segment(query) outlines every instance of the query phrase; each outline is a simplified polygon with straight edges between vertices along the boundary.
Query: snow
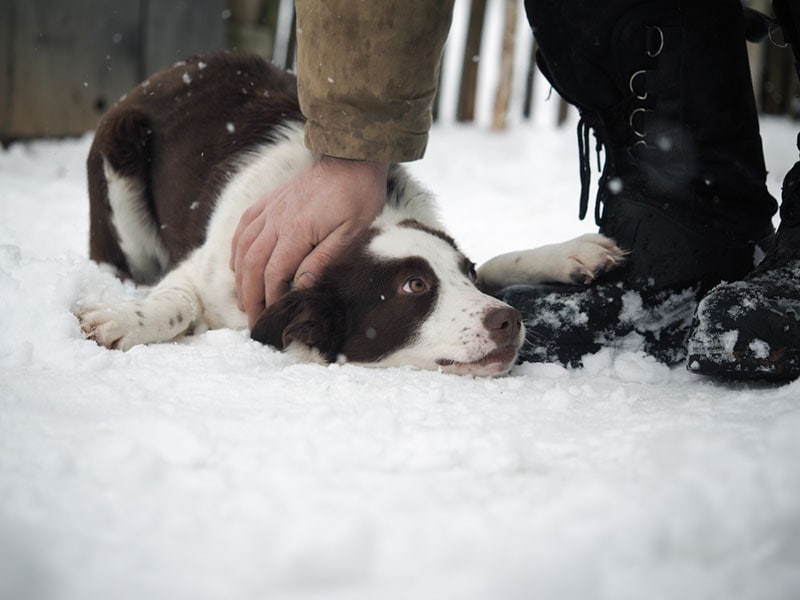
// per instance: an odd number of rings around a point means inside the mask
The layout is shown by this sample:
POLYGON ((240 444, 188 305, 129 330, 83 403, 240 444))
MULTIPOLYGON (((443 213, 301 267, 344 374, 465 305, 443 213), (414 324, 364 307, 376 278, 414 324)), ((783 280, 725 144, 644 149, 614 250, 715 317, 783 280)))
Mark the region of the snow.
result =
POLYGON ((761 359, 765 359, 769 357, 770 352, 770 348, 768 343, 764 341, 759 339, 755 339, 749 344, 749 348, 753 353, 755 357, 761 359))
MULTIPOLYGON (((785 599, 800 597, 800 382, 777 386, 723 383, 664 366, 639 352, 602 350, 577 371, 550 364, 524 364, 501 379, 479 379, 410 370, 302 364, 249 340, 243 331, 211 331, 182 342, 110 352, 82 339, 70 308, 83 294, 135 293, 86 258, 88 206, 83 167, 91 136, 80 139, 17 144, 0 153, 0 598, 22 600, 275 598, 314 599, 716 598, 785 599)), ((445 222, 474 261, 526 246, 550 243, 593 230, 591 222, 577 222, 577 153, 572 126, 560 130, 537 121, 499 135, 478 127, 435 127, 426 159, 412 166, 416 174, 440 195, 445 222)), ((795 158, 795 124, 765 118, 763 128, 773 193, 795 158)))

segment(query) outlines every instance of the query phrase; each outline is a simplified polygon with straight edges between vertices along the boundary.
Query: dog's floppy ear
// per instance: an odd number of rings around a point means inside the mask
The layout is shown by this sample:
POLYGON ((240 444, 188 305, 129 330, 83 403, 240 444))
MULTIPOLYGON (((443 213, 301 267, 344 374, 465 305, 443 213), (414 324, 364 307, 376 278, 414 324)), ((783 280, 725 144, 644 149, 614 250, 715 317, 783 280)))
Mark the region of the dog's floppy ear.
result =
POLYGON ((346 326, 345 314, 341 303, 332 292, 313 288, 304 290, 293 290, 276 303, 264 310, 251 331, 251 338, 284 351, 290 343, 295 342, 317 350, 329 362, 335 361, 344 341, 346 326))

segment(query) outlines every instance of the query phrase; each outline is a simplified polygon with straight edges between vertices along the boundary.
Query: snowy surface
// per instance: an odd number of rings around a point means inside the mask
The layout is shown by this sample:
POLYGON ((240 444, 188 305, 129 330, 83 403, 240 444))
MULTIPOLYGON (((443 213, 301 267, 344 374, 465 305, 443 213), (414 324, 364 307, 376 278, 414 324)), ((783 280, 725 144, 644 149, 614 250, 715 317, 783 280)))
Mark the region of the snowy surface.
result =
MULTIPOLYGON (((119 289, 123 285, 86 259, 88 207, 83 164, 91 138, 20 144, 0 153, 0 597, 4 600, 251 599, 462 599, 711 598, 788 599, 800 596, 800 382, 781 386, 725 384, 664 367, 637 353, 603 350, 578 371, 551 365, 521 365, 506 378, 487 380, 425 372, 300 364, 233 331, 215 331, 181 342, 112 353, 82 339, 69 307, 84 293, 119 289)), ((427 158, 413 168, 441 197, 444 218, 465 250, 478 262, 506 250, 556 241, 594 229, 577 221, 577 155, 573 130, 533 124, 499 136, 477 128, 435 128, 427 158)), ((767 119, 764 130, 772 191, 795 159, 794 124, 767 119)))

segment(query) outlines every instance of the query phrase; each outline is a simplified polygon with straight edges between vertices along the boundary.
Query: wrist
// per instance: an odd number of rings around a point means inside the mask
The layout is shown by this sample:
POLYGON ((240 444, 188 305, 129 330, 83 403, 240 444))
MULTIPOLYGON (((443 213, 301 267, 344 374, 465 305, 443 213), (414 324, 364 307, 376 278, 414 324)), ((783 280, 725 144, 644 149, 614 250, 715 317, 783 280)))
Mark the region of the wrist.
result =
POLYGON ((349 172, 355 174, 366 175, 385 180, 388 175, 389 163, 377 161, 372 161, 342 158, 323 154, 319 158, 320 163, 324 168, 342 172, 349 172))

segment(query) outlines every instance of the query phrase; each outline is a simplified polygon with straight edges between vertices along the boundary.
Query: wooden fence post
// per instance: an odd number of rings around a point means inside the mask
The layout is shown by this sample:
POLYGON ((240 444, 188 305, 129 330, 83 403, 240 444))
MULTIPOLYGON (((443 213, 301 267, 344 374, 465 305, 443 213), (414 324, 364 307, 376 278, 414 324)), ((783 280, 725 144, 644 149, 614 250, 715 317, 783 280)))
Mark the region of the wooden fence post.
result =
POLYGON ((500 131, 506 128, 507 117, 512 89, 516 24, 518 0, 505 0, 505 18, 500 65, 500 76, 496 93, 492 128, 496 131, 500 131))
POLYGON ((296 11, 293 7, 292 11, 292 15, 290 33, 286 54, 286 58, 284 66, 285 69, 289 70, 293 69, 296 61, 297 43, 297 18, 296 11))
POLYGON ((223 13, 226 5, 224 0, 173 0, 166 2, 159 0, 141 0, 143 8, 143 16, 141 24, 143 41, 140 80, 158 70, 195 54, 216 51, 225 47, 225 36, 226 24, 223 13))
POLYGON ((228 0, 228 5, 231 12, 231 17, 228 27, 227 43, 229 48, 252 51, 257 53, 269 60, 274 57, 275 32, 279 2, 274 0, 228 0))
POLYGON ((481 41, 485 18, 487 0, 472 0, 468 29, 462 68, 462 72, 456 116, 458 122, 470 122, 474 120, 478 69, 478 63, 480 55, 481 41))
POLYGON ((4 0, 0 31, 9 36, 2 38, 0 53, 0 87, 0 142, 5 143, 18 138, 45 137, 81 134, 95 126, 98 116, 134 84, 139 78, 138 58, 141 50, 141 38, 139 34, 140 12, 138 2, 122 2, 112 10, 98 10, 97 3, 91 0, 76 0, 66 3, 49 0, 4 0))
POLYGON ((535 39, 531 45, 530 55, 528 61, 528 67, 526 77, 525 91, 523 103, 523 117, 528 120, 532 114, 532 109, 534 89, 534 82, 536 70, 536 59, 537 45, 535 39))

